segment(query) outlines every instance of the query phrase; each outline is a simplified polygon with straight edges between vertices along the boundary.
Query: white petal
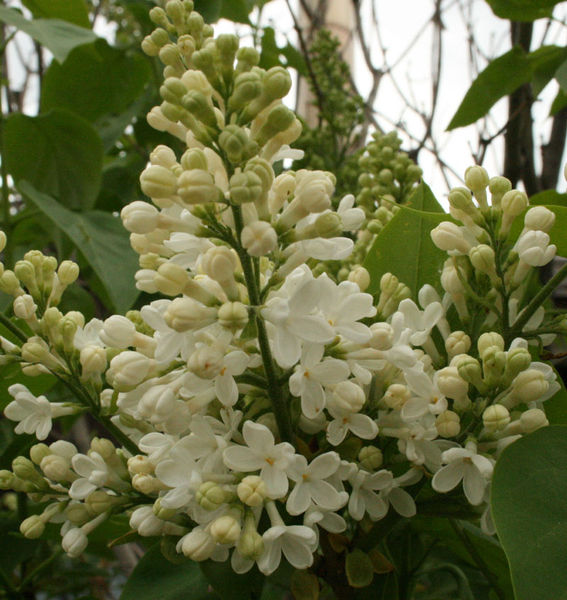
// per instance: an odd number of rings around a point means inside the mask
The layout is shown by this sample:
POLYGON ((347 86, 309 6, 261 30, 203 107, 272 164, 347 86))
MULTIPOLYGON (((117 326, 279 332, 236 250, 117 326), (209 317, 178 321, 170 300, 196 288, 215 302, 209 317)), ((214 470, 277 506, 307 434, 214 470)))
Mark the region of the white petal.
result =
POLYGON ((432 486, 434 490, 443 493, 448 492, 456 487, 463 477, 463 466, 460 461, 456 461, 447 465, 436 472, 432 480, 432 486))

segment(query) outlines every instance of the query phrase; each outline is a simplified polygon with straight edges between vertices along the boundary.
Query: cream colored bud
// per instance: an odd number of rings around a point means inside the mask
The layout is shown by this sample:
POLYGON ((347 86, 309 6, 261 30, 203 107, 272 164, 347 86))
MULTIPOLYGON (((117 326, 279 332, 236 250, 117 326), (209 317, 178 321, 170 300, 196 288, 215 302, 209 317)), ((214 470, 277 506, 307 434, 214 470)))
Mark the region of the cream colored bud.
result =
POLYGON ((136 490, 146 495, 151 495, 159 491, 163 488, 162 484, 152 475, 143 473, 138 473, 140 474, 135 474, 132 478, 132 487, 136 490))
POLYGON ((159 165, 149 165, 141 174, 140 179, 140 183, 143 193, 152 198, 170 198, 176 194, 177 186, 177 178, 173 172, 167 168, 159 165))
POLYGON ((357 284, 361 292, 363 292, 367 289, 370 284, 370 275, 367 269, 357 264, 350 272, 348 276, 348 280, 357 284))
POLYGON ((243 478, 239 484, 238 484, 236 492, 241 502, 251 507, 261 506, 264 502, 267 496, 267 490, 265 482, 260 476, 251 475, 243 478))
POLYGON ((495 332, 488 332, 483 334, 478 338, 477 346, 480 358, 483 359, 485 354, 490 348, 495 347, 497 351, 504 351, 504 340, 501 335, 495 332))
POLYGON ((107 364, 107 354, 105 349, 99 346, 87 345, 81 349, 79 357, 82 369, 82 375, 87 376, 93 374, 102 374, 106 368, 107 364))
POLYGON ((42 482, 43 480, 36 469, 32 461, 27 458, 22 456, 17 456, 12 462, 12 471, 18 478, 29 481, 33 483, 42 482))
POLYGON ((71 502, 65 509, 64 513, 68 520, 72 523, 76 525, 80 525, 86 522, 92 516, 83 502, 71 502))
POLYGON ((270 224, 264 221, 256 221, 244 227, 241 234, 241 239, 242 245, 251 256, 257 257, 269 254, 277 248, 278 240, 277 234, 270 224))
POLYGON ((471 356, 467 355, 460 355, 456 357, 455 365, 458 370, 459 376, 468 382, 478 387, 479 383, 482 384, 482 370, 479 361, 471 356))
POLYGON ((329 403, 335 408, 341 411, 352 413, 359 412, 366 402, 366 397, 362 388, 351 380, 338 383, 334 388, 329 403))
POLYGON ((98 453, 105 461, 109 461, 115 457, 117 448, 112 441, 106 438, 94 437, 91 441, 90 447, 90 451, 98 453))
POLYGON ((460 417, 455 411, 447 410, 439 414, 436 419, 435 424, 437 430, 440 436, 446 438, 456 437, 460 432, 460 417))
POLYGON ((240 536, 241 530, 241 526, 238 520, 233 516, 229 515, 225 515, 218 518, 213 521, 210 527, 210 532, 212 536, 217 542, 222 544, 231 545, 237 542, 240 536))
POLYGON ((159 267, 154 277, 154 283, 158 291, 169 296, 177 296, 182 292, 189 280, 189 276, 186 270, 181 266, 171 262, 167 262, 159 266, 159 267))
POLYGON ((482 414, 483 423, 485 428, 490 432, 499 431, 504 429, 510 421, 510 414, 507 408, 500 404, 494 404, 487 407, 482 414))
POLYGON ((237 547, 238 550, 242 556, 250 560, 256 560, 261 556, 264 550, 264 545, 262 536, 254 529, 247 527, 240 537, 237 547))
POLYGON ((238 257, 235 251, 225 246, 216 246, 208 249, 202 257, 200 265, 203 272, 213 279, 219 282, 222 286, 231 285, 234 280, 234 275, 235 271, 239 265, 238 257))
POLYGON ((70 463, 68 459, 54 454, 50 454, 42 459, 40 463, 40 467, 45 476, 49 479, 56 482, 61 482, 73 480, 74 476, 70 469, 70 463))
POLYGON ((373 323, 370 327, 372 336, 369 342, 369 344, 372 348, 383 351, 391 348, 394 340, 394 332, 392 327, 388 323, 380 322, 378 323, 373 323))
POLYGON ((181 544, 181 550, 184 555, 189 558, 196 561, 203 561, 208 559, 212 554, 217 544, 216 540, 206 531, 203 529, 198 527, 182 538, 181 544))
POLYGON ((531 363, 532 359, 530 352, 526 348, 517 347, 507 352, 507 356, 506 377, 512 378, 522 371, 528 369, 531 363))
POLYGON ((490 179, 489 184, 489 189, 492 195, 492 204, 493 208, 500 208, 501 200, 505 193, 511 190, 512 184, 506 177, 497 176, 490 179))
POLYGON ((177 513, 177 510, 173 508, 167 508, 162 505, 162 498, 157 498, 152 507, 152 511, 155 516, 159 519, 164 520, 168 520, 174 518, 177 513))
POLYGON ((217 317, 220 325, 233 331, 237 331, 244 328, 248 322, 249 318, 248 313, 248 308, 242 302, 226 302, 219 308, 217 317))
POLYGON ((122 210, 120 214, 124 227, 132 233, 143 234, 149 233, 155 230, 158 226, 159 212, 155 207, 146 202, 140 201, 135 201, 125 206, 122 210))
POLYGON ((522 413, 520 417, 520 424, 524 433, 531 433, 542 427, 548 426, 549 422, 543 410, 537 408, 533 408, 522 413))
POLYGON ((474 192, 485 190, 489 183, 489 177, 487 171, 481 166, 476 165, 470 167, 466 169, 465 174, 465 184, 474 192))
POLYGON ((128 391, 132 389, 144 380, 148 375, 153 365, 153 361, 147 357, 135 351, 124 351, 113 358, 110 363, 110 367, 107 373, 107 377, 112 386, 118 391, 128 391))
POLYGON ((459 354, 466 354, 469 350, 472 343, 470 337, 464 331, 454 331, 445 339, 445 347, 450 359, 459 354))
POLYGON ((62 539, 61 544, 64 551, 72 558, 76 558, 81 555, 88 545, 88 539, 85 533, 79 528, 70 528, 62 539))
POLYGON ((149 460, 147 456, 141 455, 136 455, 129 458, 127 462, 127 466, 129 473, 133 475, 138 474, 152 474, 154 471, 154 467, 153 463, 149 460))
POLYGON ((0 291, 9 295, 17 295, 18 292, 23 291, 20 286, 20 283, 14 272, 9 270, 5 270, 0 277, 0 291))
POLYGON ((200 302, 188 297, 184 296, 179 298, 175 298, 169 305, 164 314, 164 319, 168 326, 179 332, 183 332, 195 329, 200 329, 215 322, 217 315, 217 309, 205 306, 200 302))
POLYGON ((35 318, 37 307, 32 296, 28 294, 24 294, 19 296, 14 299, 13 306, 14 315, 18 318, 27 321, 35 318))
POLYGON ((442 394, 452 399, 459 399, 465 397, 468 393, 469 384, 459 374, 458 369, 454 366, 450 366, 439 370, 436 374, 436 379, 439 390, 442 394))
POLYGON ((547 392, 549 385, 541 371, 534 369, 527 369, 517 375, 512 384, 511 394, 518 403, 526 403, 536 401, 547 392))
POLYGON ((542 231, 548 233, 552 228, 555 222, 555 213, 544 206, 536 206, 529 209, 525 215, 524 224, 526 229, 542 231))
POLYGON ((496 274, 495 259, 495 254, 493 249, 489 246, 485 244, 480 244, 471 248, 469 252, 469 257, 474 268, 480 272, 493 276, 496 274))
POLYGON ((458 226, 451 222, 446 221, 441 223, 431 231, 431 237, 434 244, 440 249, 447 252, 461 254, 468 254, 472 246, 465 238, 462 231, 458 226))
POLYGON ((407 386, 400 384, 391 384, 384 394, 383 399, 387 406, 395 410, 400 410, 409 399, 411 397, 411 393, 407 386))
POLYGON ((100 339, 107 347, 126 348, 134 345, 134 339, 136 335, 136 329, 134 323, 125 317, 118 315, 113 315, 104 321, 103 327, 100 333, 100 339))
POLYGON ((131 528, 137 531, 142 537, 150 537, 160 535, 162 534, 165 523, 155 515, 152 506, 141 506, 134 510, 130 517, 129 524, 131 528))
POLYGON ((501 202, 501 207, 503 212, 510 217, 514 218, 523 212, 528 207, 528 199, 525 193, 518 190, 510 190, 503 195, 501 202))
POLYGON ((76 281, 79 275, 79 266, 75 262, 68 260, 62 261, 57 270, 57 275, 61 284, 65 286, 69 286, 76 281))
POLYGON ((4 231, 0 230, 0 252, 1 252, 5 249, 7 241, 7 237, 4 231))
POLYGON ((200 169, 194 169, 190 171, 185 171, 178 177, 178 188, 177 192, 184 203, 191 205, 215 202, 220 199, 222 194, 219 188, 215 186, 213 177, 210 172, 200 169))
POLYGON ((381 450, 375 446, 370 445, 368 446, 364 446, 360 451, 358 455, 358 460, 361 467, 369 471, 374 471, 382 465, 383 461, 383 455, 381 450))
POLYGON ((38 443, 40 444, 35 444, 31 447, 29 452, 30 458, 35 464, 40 465, 43 458, 47 456, 51 453, 49 447, 43 443, 38 443))
POLYGON ((40 537, 45 530, 45 525, 42 519, 39 515, 32 515, 21 522, 20 527, 20 531, 23 536, 29 539, 36 539, 40 537))
POLYGON ((92 514, 97 515, 101 514, 111 509, 114 503, 112 497, 102 490, 96 490, 88 495, 85 501, 87 508, 92 514))

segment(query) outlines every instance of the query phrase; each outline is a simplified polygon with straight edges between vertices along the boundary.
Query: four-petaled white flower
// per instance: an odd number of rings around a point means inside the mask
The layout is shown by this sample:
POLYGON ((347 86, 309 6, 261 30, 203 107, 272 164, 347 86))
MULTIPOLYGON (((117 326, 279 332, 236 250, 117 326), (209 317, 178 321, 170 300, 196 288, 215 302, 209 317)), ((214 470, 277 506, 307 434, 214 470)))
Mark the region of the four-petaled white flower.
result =
POLYGON ((224 449, 223 459, 226 466, 236 472, 260 471, 260 476, 266 484, 268 495, 272 498, 278 498, 283 496, 287 493, 289 484, 287 471, 294 453, 294 449, 292 445, 286 442, 275 444, 274 436, 268 428, 260 424, 248 420, 244 423, 242 432, 246 446, 234 445, 224 449))

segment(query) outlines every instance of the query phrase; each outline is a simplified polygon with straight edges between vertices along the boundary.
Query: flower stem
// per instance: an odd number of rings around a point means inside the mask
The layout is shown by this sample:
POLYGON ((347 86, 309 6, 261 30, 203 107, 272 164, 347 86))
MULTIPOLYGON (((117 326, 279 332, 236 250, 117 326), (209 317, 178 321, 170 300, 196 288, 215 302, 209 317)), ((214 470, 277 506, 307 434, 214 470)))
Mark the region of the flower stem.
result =
MULTIPOLYGON (((267 382, 267 389, 280 435, 282 441, 293 443, 293 431, 288 407, 282 392, 274 364, 264 320, 256 310, 255 319, 258 336, 258 340, 267 382)), ((253 306, 258 307, 261 301, 251 257, 242 247, 239 242, 243 224, 242 213, 240 207, 232 205, 232 209, 237 233, 235 248, 239 256, 249 296, 250 302, 253 306)))

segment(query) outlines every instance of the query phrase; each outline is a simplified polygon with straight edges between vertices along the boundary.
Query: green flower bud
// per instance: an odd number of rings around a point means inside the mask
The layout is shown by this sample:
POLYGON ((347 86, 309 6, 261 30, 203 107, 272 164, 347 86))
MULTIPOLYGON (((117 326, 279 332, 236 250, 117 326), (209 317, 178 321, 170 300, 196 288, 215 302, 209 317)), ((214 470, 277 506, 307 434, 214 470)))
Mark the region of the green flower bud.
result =
POLYGON ((142 40, 141 44, 141 48, 144 53, 149 56, 152 57, 158 56, 160 48, 160 46, 158 46, 153 42, 152 37, 148 35, 142 40))
POLYGON ((44 457, 50 455, 51 451, 47 445, 43 443, 35 444, 30 448, 30 458, 35 464, 39 465, 44 457))
POLYGON ((176 194, 177 184, 177 178, 174 173, 165 167, 157 165, 151 165, 144 170, 140 176, 140 184, 143 193, 152 198, 169 198, 176 194))
POLYGON ((158 7, 153 7, 149 12, 149 16, 151 21, 157 25, 167 28, 170 24, 168 20, 165 12, 162 8, 158 7))
POLYGON ((241 502, 251 507, 261 506, 264 502, 267 496, 267 491, 265 482, 260 476, 251 475, 243 478, 237 487, 237 495, 241 502))
POLYGON ((325 238, 337 237, 341 235, 343 230, 341 217, 336 213, 330 211, 319 216, 314 223, 314 228, 317 236, 325 238))
POLYGON ((511 419, 510 414, 507 408, 500 404, 494 404, 486 408, 483 413, 482 416, 484 427, 490 432, 501 431, 507 426, 511 419))
POLYGON ((39 515, 32 515, 21 522, 20 527, 20 531, 25 538, 32 539, 36 539, 40 537, 45 530, 45 525, 42 519, 39 515))
POLYGON ((215 57, 213 48, 209 47, 206 47, 194 52, 192 56, 192 61, 195 68, 203 72, 209 81, 214 85, 218 82, 218 75, 215 66, 215 57))
POLYGON ((500 351, 504 351, 504 340, 501 335, 495 332, 489 332, 481 335, 478 340, 477 346, 481 359, 484 360, 484 355, 487 350, 492 347, 496 347, 500 351))
POLYGON ((511 182, 507 178, 498 176, 490 179, 489 182, 489 189, 491 193, 492 197, 492 204, 493 208, 500 208, 501 200, 505 193, 511 190, 512 186, 511 182))
POLYGON ((239 110, 245 106, 249 102, 258 97, 262 92, 263 88, 262 83, 262 79, 258 73, 254 71, 241 73, 236 77, 233 91, 228 101, 228 110, 232 112, 239 110))
POLYGON ((190 61, 192 56, 196 49, 195 42, 194 38, 188 34, 183 35, 179 36, 177 43, 178 48, 187 63, 190 61))
POLYGON ((438 432, 441 437, 449 438, 457 436, 460 431, 460 417, 455 411, 447 410, 441 413, 437 416, 435 424, 438 432))
POLYGON ((230 197, 232 202, 239 205, 248 202, 253 202, 259 199, 262 193, 262 183, 259 177, 254 172, 251 171, 247 172, 242 172, 234 174, 230 180, 230 197))
POLYGON ((240 538, 241 530, 241 526, 238 519, 231 515, 225 515, 214 520, 210 526, 210 533, 217 542, 223 544, 234 544, 240 538))
POLYGON ((168 43, 162 47, 159 51, 159 57, 162 63, 175 69, 175 72, 183 72, 184 67, 180 51, 176 44, 168 43))
POLYGON ((237 65, 235 70, 237 75, 241 73, 248 72, 254 67, 259 64, 260 56, 259 52, 255 48, 249 47, 242 47, 236 52, 237 65))
POLYGON ((277 66, 268 70, 264 79, 264 89, 265 93, 271 100, 284 98, 291 88, 291 78, 288 71, 285 68, 277 66))
POLYGON ((484 389, 484 384, 482 380, 482 372, 480 364, 478 360, 468 355, 463 355, 457 362, 456 366, 460 377, 469 383, 480 389, 484 389))
POLYGON ((187 21, 187 25, 190 33, 195 37, 195 36, 203 33, 203 29, 205 25, 203 17, 198 13, 193 11, 191 12, 187 21))
POLYGON ((466 169, 465 174, 465 183, 469 189, 470 189, 475 193, 478 191, 484 191, 489 184, 489 179, 487 171, 481 166, 476 165, 470 167, 466 169))
POLYGON ((225 153, 230 162, 235 165, 239 164, 255 154, 258 149, 257 143, 250 140, 247 131, 236 125, 227 125, 219 136, 218 142, 220 147, 225 153))
POLYGON ((59 266, 57 273, 60 283, 65 286, 69 286, 76 281, 79 275, 79 266, 74 262, 70 260, 63 260, 59 266))
POLYGON ((269 113, 266 121, 264 124, 254 137, 254 140, 261 146, 265 145, 268 141, 279 133, 284 131, 290 127, 294 122, 296 118, 294 112, 281 103, 272 108, 269 113))
POLYGON ((222 198, 222 192, 216 186, 212 175, 207 171, 200 169, 193 169, 190 171, 185 171, 178 177, 178 188, 177 192, 183 202, 190 205, 216 202, 222 198))
POLYGON ((160 28, 156 28, 150 35, 151 40, 158 48, 158 49, 162 47, 168 43, 170 43, 170 38, 168 32, 164 29, 160 28))
POLYGON ((153 507, 152 507, 154 515, 160 519, 164 520, 168 520, 173 518, 177 513, 177 509, 167 508, 163 507, 161 503, 161 498, 158 498, 154 503, 153 507))
POLYGON ((184 170, 189 171, 193 169, 208 170, 208 162, 205 153, 201 149, 195 148, 190 148, 182 155, 180 163, 184 170))
POLYGON ((532 361, 532 358, 528 350, 524 348, 518 347, 511 350, 507 353, 506 378, 510 381, 519 374, 519 373, 528 369, 532 361))
POLYGON ((215 128, 217 127, 217 121, 215 113, 212 107, 207 100, 207 97, 201 92, 197 90, 190 90, 182 97, 182 106, 186 109, 196 118, 206 125, 215 128))
POLYGON ((19 478, 41 486, 45 485, 44 479, 36 469, 32 461, 27 458, 22 456, 17 456, 12 462, 12 470, 15 476, 19 478))
POLYGON ((361 467, 369 471, 374 471, 382 465, 383 461, 383 455, 380 449, 375 446, 370 445, 368 446, 364 446, 360 451, 358 455, 358 459, 361 467))
POLYGON ((167 15, 172 21, 174 25, 178 26, 183 23, 185 15, 185 10, 181 0, 168 0, 165 6, 165 11, 167 15))
POLYGON ((474 268, 481 273, 485 273, 492 277, 496 277, 495 252, 491 247, 485 244, 481 244, 472 247, 469 252, 469 257, 474 268))
POLYGON ((176 77, 168 77, 160 87, 160 94, 163 99, 164 100, 173 104, 181 104, 181 100, 188 90, 180 79, 176 77))

